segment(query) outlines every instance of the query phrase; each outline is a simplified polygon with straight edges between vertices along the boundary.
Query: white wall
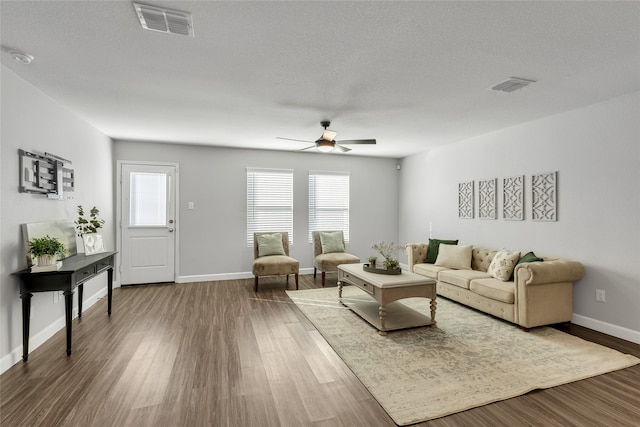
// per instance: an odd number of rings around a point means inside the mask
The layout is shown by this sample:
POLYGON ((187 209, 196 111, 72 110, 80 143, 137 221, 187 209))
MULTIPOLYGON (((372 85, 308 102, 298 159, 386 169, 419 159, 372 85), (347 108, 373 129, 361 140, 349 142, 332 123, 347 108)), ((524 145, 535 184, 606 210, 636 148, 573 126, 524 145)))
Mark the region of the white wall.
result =
POLYGON ((640 93, 636 92, 584 108, 516 126, 403 159, 400 181, 400 216, 399 235, 402 242, 427 240, 431 223, 433 238, 458 238, 462 243, 498 249, 502 247, 577 260, 586 266, 586 276, 574 286, 574 322, 636 342, 640 342, 640 202, 640 93), (498 177, 499 209, 502 205, 502 178, 525 174, 525 221, 505 221, 500 211, 498 220, 477 220, 477 180, 498 177), (558 222, 532 222, 531 217, 531 174, 558 171, 558 222), (475 180, 476 200, 475 219, 458 219, 457 214, 457 183, 475 180), (605 289, 606 303, 595 302, 595 289, 605 289))
MULTIPOLYGON (((113 205, 112 143, 110 139, 71 113, 65 108, 3 66, 1 70, 1 172, 0 281, 0 372, 5 370, 21 358, 22 352, 22 335, 21 302, 19 295, 19 282, 10 274, 26 267, 20 224, 24 223, 76 218, 76 205, 98 206, 103 218, 107 221, 104 231, 106 244, 110 249, 114 246, 113 205), (50 152, 71 160, 75 175, 76 190, 61 201, 47 199, 43 196, 19 193, 18 148, 29 151, 50 152)), ((31 351, 64 326, 64 300, 54 303, 52 292, 34 294, 32 299, 31 318, 31 351)), ((83 309, 88 308, 101 294, 106 293, 106 274, 85 283, 83 309)), ((82 252, 82 243, 78 240, 78 250, 82 252)), ((64 354, 66 348, 60 348, 60 353, 64 354)), ((77 306, 77 296, 73 302, 77 306)))
POLYGON ((350 171, 350 241, 348 250, 363 259, 372 254, 371 244, 379 240, 397 241, 398 207, 398 181, 397 160, 313 153, 253 150, 144 142, 115 141, 115 160, 171 162, 179 163, 179 250, 179 281, 198 281, 250 276, 253 260, 253 247, 246 247, 246 167, 255 167, 294 169, 294 240, 290 254, 300 260, 300 270, 313 268, 312 246, 308 242, 308 170, 350 171), (195 209, 187 210, 188 202, 194 202, 195 209))

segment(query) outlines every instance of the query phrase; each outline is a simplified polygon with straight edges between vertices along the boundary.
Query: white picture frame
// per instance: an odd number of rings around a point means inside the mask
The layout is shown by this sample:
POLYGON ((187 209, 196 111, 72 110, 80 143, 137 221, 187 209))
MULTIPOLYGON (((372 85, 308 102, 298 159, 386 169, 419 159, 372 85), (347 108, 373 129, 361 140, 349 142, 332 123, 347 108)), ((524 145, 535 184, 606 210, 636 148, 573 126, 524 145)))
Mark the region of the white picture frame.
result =
POLYGON ((98 233, 87 233, 82 235, 83 242, 85 251, 85 255, 91 255, 101 253, 106 251, 102 234, 98 233))

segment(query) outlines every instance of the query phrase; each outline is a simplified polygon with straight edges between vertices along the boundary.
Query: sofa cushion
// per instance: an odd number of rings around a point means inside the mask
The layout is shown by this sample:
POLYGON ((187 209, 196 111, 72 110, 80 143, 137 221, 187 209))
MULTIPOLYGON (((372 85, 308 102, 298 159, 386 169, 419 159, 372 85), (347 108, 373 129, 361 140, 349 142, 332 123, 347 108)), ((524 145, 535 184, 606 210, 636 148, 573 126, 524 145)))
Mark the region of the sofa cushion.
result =
POLYGON ((516 264, 520 258, 520 253, 518 252, 499 251, 494 257, 487 271, 492 276, 502 281, 509 281, 512 275, 516 264))
POLYGON ((426 261, 428 263, 435 263, 438 255, 439 251, 440 244, 453 245, 457 245, 459 240, 451 240, 433 239, 429 239, 427 250, 427 254, 426 261))
POLYGON ((329 271, 333 271, 337 270, 337 266, 341 264, 346 264, 359 263, 360 259, 356 256, 348 253, 342 252, 335 252, 333 253, 321 254, 315 257, 314 263, 314 267, 324 272, 329 271))
POLYGON ((258 246, 258 257, 277 255, 286 255, 284 250, 281 233, 275 233, 271 234, 262 234, 257 236, 258 246))
POLYGON ((472 253, 472 261, 471 265, 473 270, 487 272, 488 269, 497 251, 488 249, 478 248, 474 247, 472 253))
POLYGON ((440 271, 447 270, 447 267, 443 267, 437 266, 433 264, 424 263, 414 264, 413 271, 415 274, 419 274, 430 278, 434 280, 438 278, 438 274, 440 271))
POLYGON ((439 250, 438 256, 434 265, 457 269, 471 269, 472 246, 468 245, 461 246, 445 244, 441 244, 439 250))
POLYGON ((469 289, 473 292, 478 294, 495 300, 504 302, 509 304, 513 304, 515 300, 515 283, 510 281, 508 282, 503 281, 493 278, 485 278, 481 279, 475 279, 470 282, 469 289))
POLYGON ((471 280, 485 278, 491 278, 491 276, 484 272, 473 270, 455 270, 447 269, 449 270, 444 270, 438 273, 438 281, 447 283, 467 289, 469 289, 470 284, 471 280))

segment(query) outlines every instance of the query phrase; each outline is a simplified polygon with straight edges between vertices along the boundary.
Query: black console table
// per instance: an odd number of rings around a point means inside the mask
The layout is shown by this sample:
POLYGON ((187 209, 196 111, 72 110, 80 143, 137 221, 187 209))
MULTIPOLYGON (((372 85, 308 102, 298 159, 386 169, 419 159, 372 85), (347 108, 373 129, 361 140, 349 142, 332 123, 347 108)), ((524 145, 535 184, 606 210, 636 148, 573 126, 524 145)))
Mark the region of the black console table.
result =
POLYGON ((67 355, 71 355, 72 341, 72 324, 73 292, 76 287, 78 288, 78 317, 82 316, 83 283, 107 270, 108 275, 108 315, 111 314, 114 259, 117 252, 104 252, 92 255, 77 254, 63 260, 62 267, 57 271, 33 273, 28 269, 15 273, 20 279, 20 296, 22 300, 23 335, 23 362, 28 361, 28 354, 30 315, 32 293, 37 292, 63 291, 65 302, 66 334, 67 346, 67 355))

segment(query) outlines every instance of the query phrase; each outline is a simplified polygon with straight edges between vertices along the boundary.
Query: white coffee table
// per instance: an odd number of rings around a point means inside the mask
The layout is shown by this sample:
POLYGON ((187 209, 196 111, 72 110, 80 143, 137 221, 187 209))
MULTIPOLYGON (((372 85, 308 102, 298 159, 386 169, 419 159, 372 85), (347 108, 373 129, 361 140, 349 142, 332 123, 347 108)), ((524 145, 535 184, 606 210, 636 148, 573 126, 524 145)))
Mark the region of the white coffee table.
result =
POLYGON ((338 283, 339 301, 378 329, 380 335, 386 335, 387 331, 424 326, 436 327, 435 315, 436 311, 436 281, 413 273, 403 271, 401 275, 390 275, 367 272, 363 270, 363 264, 343 264, 338 266, 338 283), (416 311, 402 304, 394 302, 404 298, 421 297, 430 298, 430 317, 416 311), (342 295, 343 283, 352 284, 367 293, 372 298, 352 298, 343 301, 342 295))

